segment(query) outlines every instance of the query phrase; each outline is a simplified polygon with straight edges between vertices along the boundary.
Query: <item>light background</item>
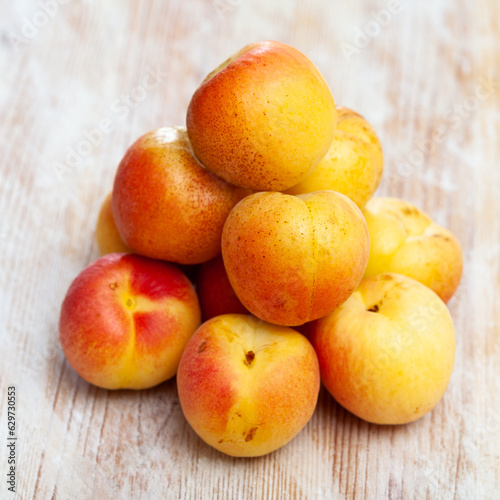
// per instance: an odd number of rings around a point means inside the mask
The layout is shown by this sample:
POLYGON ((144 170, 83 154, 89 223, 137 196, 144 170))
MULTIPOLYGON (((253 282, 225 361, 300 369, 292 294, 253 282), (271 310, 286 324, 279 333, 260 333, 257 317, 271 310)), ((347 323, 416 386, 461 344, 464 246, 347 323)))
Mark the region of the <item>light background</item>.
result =
POLYGON ((288 498, 419 498, 494 498, 500 489, 500 167, 500 6, 496 0, 396 2, 385 1, 201 0, 194 1, 2 0, 0 4, 0 323, 1 327, 0 406, 0 497, 25 499, 288 498), (274 39, 289 43, 307 54, 323 73, 338 103, 354 108, 371 122, 383 142, 387 169, 377 194, 403 197, 428 212, 438 222, 451 229, 464 247, 465 267, 461 288, 449 304, 456 328, 457 346, 455 373, 443 400, 433 412, 412 425, 387 428, 368 424, 347 413, 323 390, 314 418, 293 442, 273 454, 258 459, 233 459, 217 453, 199 440, 182 417, 174 380, 146 392, 110 392, 94 388, 79 378, 65 361, 58 343, 57 316, 67 287, 80 270, 98 256, 93 234, 100 204, 111 188, 115 169, 127 147, 140 135, 158 126, 183 124, 190 96, 207 73, 243 45, 262 39, 274 39), (8 494, 5 479, 7 463, 7 389, 9 385, 17 386, 17 495, 8 494), (105 133, 92 132, 108 120, 105 133), (72 162, 68 151, 81 152, 72 162))

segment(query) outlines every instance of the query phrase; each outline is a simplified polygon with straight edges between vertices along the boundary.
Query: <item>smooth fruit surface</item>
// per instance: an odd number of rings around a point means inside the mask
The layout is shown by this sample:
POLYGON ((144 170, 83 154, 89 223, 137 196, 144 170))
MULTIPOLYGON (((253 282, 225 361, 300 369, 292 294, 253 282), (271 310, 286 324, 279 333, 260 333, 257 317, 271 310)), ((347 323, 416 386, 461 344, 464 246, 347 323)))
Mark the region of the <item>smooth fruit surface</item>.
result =
POLYGON ((62 305, 59 324, 60 341, 67 359, 75 371, 87 381, 97 386, 109 389, 140 389, 152 387, 174 376, 185 345, 200 323, 200 311, 197 297, 193 287, 185 275, 173 265, 132 254, 113 253, 99 258, 82 271, 72 283, 62 305))
MULTIPOLYGON (((96 241, 98 246, 99 252, 101 256, 111 253, 132 253, 132 250, 124 243, 116 226, 112 212, 111 200, 112 192, 105 199, 101 207, 96 227, 96 241)), ((194 283, 198 273, 198 265, 187 265, 171 263, 175 265, 194 283)))
POLYGON ((416 420, 432 410, 441 399, 450 379, 454 363, 455 345, 454 328, 446 305, 435 293, 420 283, 406 276, 388 273, 365 278, 349 299, 330 315, 315 322, 309 328, 309 337, 316 350, 320 365, 322 382, 338 403, 357 416, 372 423, 385 424, 402 424, 416 420))
POLYGON ((211 259, 220 254, 220 241, 223 224, 231 208, 249 192, 230 185, 207 170, 197 161, 192 152, 185 129, 181 127, 166 127, 149 132, 141 137, 128 149, 117 170, 112 195, 112 209, 117 228, 125 243, 137 253, 153 258, 185 264, 197 264, 211 259))
POLYGON ((205 321, 219 315, 232 313, 243 314, 248 313, 247 309, 241 304, 232 287, 227 276, 223 261, 222 256, 218 257, 200 265, 197 280, 197 291, 201 308, 203 321, 205 321))
POLYGON ((337 107, 338 117, 337 128, 333 142, 328 152, 313 171, 303 181, 286 191, 290 194, 300 194, 322 190, 334 190, 347 196, 361 208, 370 199, 380 183, 383 171, 383 156, 381 143, 374 129, 361 115, 346 107, 337 107))
POLYGON ((320 383, 318 361, 313 348, 307 339, 292 329, 266 323, 252 316, 233 314, 218 316, 204 323, 190 339, 180 362, 177 380, 179 397, 185 417, 196 433, 209 445, 228 455, 246 457, 263 455, 274 451, 287 443, 300 432, 310 419, 316 406, 320 383))
POLYGON ((274 192, 255 193, 242 200, 231 212, 224 227, 222 239, 222 253, 225 266, 231 285, 244 306, 253 314, 266 321, 289 326, 296 326, 328 314, 349 297, 361 280, 368 259, 369 241, 365 220, 357 206, 344 195, 330 191, 319 191, 314 193, 297 196, 274 192))
POLYGON ((329 88, 314 64, 298 50, 283 43, 272 41, 263 41, 246 46, 211 73, 194 93, 187 111, 187 128, 190 140, 197 158, 210 170, 232 184, 255 190, 282 190, 297 184, 310 173, 327 152, 333 139, 336 125, 336 107, 329 88))
POLYGON ((131 250, 123 241, 114 222, 111 205, 111 193, 109 193, 103 202, 100 210, 96 227, 96 234, 95 234, 99 252, 101 256, 110 253, 124 253, 131 252, 131 250))
POLYGON ((395 198, 378 197, 370 200, 363 210, 368 227, 371 243, 369 260, 365 273, 365 277, 387 272, 399 273, 415 279, 432 289, 446 302, 452 297, 460 282, 463 265, 462 251, 459 243, 450 231, 437 224, 424 212, 406 201, 395 198))

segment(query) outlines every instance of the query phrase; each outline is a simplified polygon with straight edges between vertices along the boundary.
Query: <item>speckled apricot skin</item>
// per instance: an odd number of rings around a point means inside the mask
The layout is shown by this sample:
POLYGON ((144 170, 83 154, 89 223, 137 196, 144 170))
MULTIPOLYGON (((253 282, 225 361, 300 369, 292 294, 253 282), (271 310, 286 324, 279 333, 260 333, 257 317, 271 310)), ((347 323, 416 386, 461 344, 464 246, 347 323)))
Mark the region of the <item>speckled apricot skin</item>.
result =
POLYGON ((357 206, 344 195, 330 191, 320 191, 313 193, 297 196, 274 192, 262 192, 251 195, 240 202, 230 213, 224 227, 222 239, 222 253, 225 266, 231 285, 244 306, 254 315, 268 322, 290 326, 297 326, 330 313, 349 297, 361 280, 368 259, 369 241, 365 220, 357 206))
POLYGON ((362 208, 375 192, 380 182, 383 171, 383 155, 381 143, 372 126, 360 115, 351 109, 338 106, 337 110, 338 114, 336 133, 330 149, 311 174, 302 181, 285 192, 296 195, 321 190, 334 190, 347 196, 362 208))
POLYGON ((164 127, 147 133, 136 141, 128 150, 117 170, 112 193, 112 210, 116 225, 124 242, 135 252, 148 257, 185 264, 197 264, 211 259, 220 254, 220 240, 223 225, 230 209, 249 192, 232 186, 205 169, 194 157, 184 127, 164 127))
POLYGON ((187 128, 190 140, 197 158, 210 170, 232 184, 255 190, 282 190, 297 184, 310 173, 327 152, 334 137, 336 122, 336 107, 328 86, 315 66, 304 54, 285 44, 273 41, 262 41, 245 47, 211 73, 194 93, 187 111, 187 128))
POLYGON ((109 193, 103 202, 100 210, 96 226, 96 240, 100 256, 111 253, 128 253, 132 251, 123 241, 114 222, 111 205, 111 193, 109 193))
MULTIPOLYGON (((96 227, 96 240, 99 252, 101 256, 111 253, 132 253, 132 250, 124 243, 116 226, 112 212, 111 201, 112 193, 109 193, 102 205, 100 210, 96 227)), ((175 264, 189 279, 193 284, 197 278, 198 270, 198 265, 189 265, 175 264)))
POLYGON ((226 314, 247 314, 248 312, 236 295, 229 281, 221 254, 219 256, 211 260, 200 265, 197 277, 196 286, 202 313, 202 320, 205 321, 219 315, 226 314))
POLYGON ((79 375, 91 384, 108 389, 142 389, 152 387, 174 376, 185 345, 200 323, 200 308, 194 288, 185 275, 174 265, 133 254, 111 253, 98 259, 82 271, 72 283, 62 304, 59 323, 60 341, 68 362, 79 375))
POLYGON ((450 231, 437 224, 424 212, 408 202, 397 198, 377 197, 371 199, 363 209, 363 213, 367 222, 371 243, 370 253, 365 275, 367 277, 386 272, 399 273, 415 279, 432 289, 444 302, 448 302, 455 292, 460 282, 463 266, 463 258, 460 244, 450 231))
POLYGON ((443 301, 427 287, 409 277, 392 273, 386 273, 364 279, 349 299, 331 314, 310 324, 308 337, 314 346, 318 356, 323 384, 339 404, 360 418, 376 424, 403 424, 417 420, 432 410, 442 398, 447 387, 453 370, 455 350, 455 340, 453 324, 447 308, 443 301))
POLYGON ((271 452, 285 445, 301 431, 314 413, 319 392, 320 378, 317 358, 313 348, 307 339, 290 328, 269 324, 248 315, 231 314, 216 317, 202 324, 187 344, 180 363, 177 378, 179 398, 185 417, 194 430, 207 444, 228 455, 240 457, 260 456, 271 452))

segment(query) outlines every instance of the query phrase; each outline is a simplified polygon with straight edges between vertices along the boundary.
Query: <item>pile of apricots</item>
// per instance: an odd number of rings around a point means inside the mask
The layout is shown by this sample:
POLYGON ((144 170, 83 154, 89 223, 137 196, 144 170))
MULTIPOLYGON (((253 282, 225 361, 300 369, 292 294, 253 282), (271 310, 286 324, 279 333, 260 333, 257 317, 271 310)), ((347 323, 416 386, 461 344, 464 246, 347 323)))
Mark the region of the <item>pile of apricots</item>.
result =
POLYGON ((372 126, 356 111, 336 105, 328 85, 314 64, 297 49, 277 41, 263 41, 244 47, 209 74, 194 93, 187 109, 186 126, 162 127, 144 134, 127 150, 116 172, 112 191, 103 202, 97 224, 96 237, 101 257, 84 269, 71 284, 62 305, 59 324, 61 344, 70 366, 86 381, 104 389, 146 389, 176 376, 178 395, 186 420, 205 443, 231 456, 260 456, 288 444, 305 426, 315 411, 321 382, 338 403, 361 419, 378 424, 404 424, 430 413, 442 398, 453 371, 455 348, 454 328, 446 304, 458 287, 462 271, 462 251, 456 238, 413 204, 394 198, 372 197, 382 178, 384 161, 381 143, 372 126))

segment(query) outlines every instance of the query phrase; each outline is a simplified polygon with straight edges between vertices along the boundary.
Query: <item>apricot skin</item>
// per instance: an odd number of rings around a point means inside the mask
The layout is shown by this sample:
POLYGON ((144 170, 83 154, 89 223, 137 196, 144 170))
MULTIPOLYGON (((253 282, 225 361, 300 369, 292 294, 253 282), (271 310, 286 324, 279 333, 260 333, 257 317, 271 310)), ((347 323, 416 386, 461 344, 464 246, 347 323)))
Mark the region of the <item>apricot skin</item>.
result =
POLYGON ((184 264, 197 264, 212 259, 221 253, 220 240, 224 222, 231 208, 249 192, 232 186, 205 169, 194 157, 184 127, 165 127, 150 132, 138 139, 128 150, 121 162, 116 173, 112 196, 112 210, 116 225, 124 242, 135 252, 148 257, 184 264))
POLYGON ((370 422, 380 424, 404 424, 419 419, 434 408, 441 399, 448 385, 453 369, 455 353, 455 338, 453 324, 447 307, 437 295, 428 288, 412 278, 394 273, 385 273, 363 279, 360 285, 347 301, 329 315, 310 324, 308 337, 314 346, 319 359, 322 382, 336 401, 358 417, 370 422))
POLYGON ((202 312, 203 322, 213 317, 224 314, 242 314, 249 313, 241 303, 231 286, 223 263, 222 256, 217 257, 200 265, 197 278, 197 291, 202 312))
POLYGON ((434 222, 427 214, 410 203, 397 198, 377 197, 371 199, 363 209, 363 213, 367 222, 371 240, 370 254, 365 275, 367 277, 386 272, 403 274, 419 281, 434 291, 444 302, 448 302, 459 286, 463 267, 463 257, 461 247, 458 241, 450 231, 434 222))
POLYGON ((59 326, 60 340, 68 362, 81 377, 99 387, 110 389, 142 389, 152 387, 174 376, 186 343, 200 323, 200 310, 196 292, 186 276, 174 265, 134 254, 110 253, 94 261, 77 276, 69 288, 61 308, 59 326))
POLYGON ((372 126, 359 114, 349 108, 337 106, 338 117, 336 133, 330 149, 311 174, 298 184, 287 190, 287 193, 294 195, 322 190, 333 190, 349 196, 361 209, 375 192, 380 182, 383 171, 383 155, 381 143, 372 126))
POLYGON ((304 54, 285 44, 272 41, 263 41, 244 48, 210 74, 195 92, 188 107, 186 124, 190 140, 197 158, 210 170, 232 184, 255 190, 282 190, 297 184, 310 173, 327 152, 333 139, 336 125, 336 107, 328 86, 315 66, 304 54))
POLYGON ((123 241, 119 233, 113 218, 111 203, 111 193, 109 193, 103 202, 100 210, 96 227, 96 234, 95 234, 99 252, 101 256, 110 253, 127 253, 132 251, 123 241))
POLYGON ((260 456, 271 452, 285 445, 301 431, 313 415, 316 406, 320 384, 320 375, 317 357, 312 346, 307 339, 293 329, 264 322, 250 315, 228 314, 215 317, 202 324, 188 342, 180 363, 177 378, 179 398, 184 415, 194 430, 207 444, 228 455, 240 457, 260 456))
POLYGON ((330 191, 320 191, 296 197, 277 192, 263 192, 250 195, 239 203, 231 212, 224 227, 222 239, 222 253, 226 270, 231 284, 241 302, 253 314, 266 321, 287 326, 296 326, 328 314, 349 297, 361 279, 368 259, 369 241, 365 220, 356 205, 344 195, 330 191))

